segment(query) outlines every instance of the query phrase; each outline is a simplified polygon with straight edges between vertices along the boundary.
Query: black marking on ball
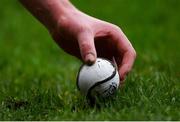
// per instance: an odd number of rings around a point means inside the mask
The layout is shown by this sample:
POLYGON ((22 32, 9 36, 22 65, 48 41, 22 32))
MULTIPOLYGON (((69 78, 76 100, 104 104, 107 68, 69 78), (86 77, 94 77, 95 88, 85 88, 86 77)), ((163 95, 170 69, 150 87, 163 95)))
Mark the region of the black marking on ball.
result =
POLYGON ((116 69, 115 69, 110 77, 106 78, 106 79, 101 81, 97 81, 88 91, 87 95, 88 96, 86 97, 91 99, 92 98, 91 93, 92 90, 97 86, 106 82, 107 82, 113 78, 114 78, 114 77, 116 74, 116 69))
POLYGON ((114 82, 112 82, 109 87, 105 90, 104 90, 102 94, 106 94, 106 96, 108 96, 113 95, 117 88, 117 84, 114 82))
POLYGON ((79 86, 78 82, 79 84, 79 78, 80 72, 84 65, 85 64, 81 65, 79 70, 78 73, 76 81, 76 85, 78 90, 80 90, 79 86))

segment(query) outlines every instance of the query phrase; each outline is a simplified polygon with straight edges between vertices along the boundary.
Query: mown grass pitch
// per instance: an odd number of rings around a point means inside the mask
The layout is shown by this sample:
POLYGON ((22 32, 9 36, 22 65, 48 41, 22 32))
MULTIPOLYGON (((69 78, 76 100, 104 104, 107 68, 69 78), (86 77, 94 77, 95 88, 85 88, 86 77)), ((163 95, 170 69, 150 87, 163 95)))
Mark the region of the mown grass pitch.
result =
POLYGON ((180 44, 180 18, 179 14, 180 8, 180 0, 154 0, 148 1, 140 0, 136 1, 128 0, 114 0, 108 1, 104 0, 78 1, 72 1, 79 9, 91 15, 118 25, 123 29, 134 46, 138 55, 133 70, 126 79, 126 84, 113 99, 101 104, 97 107, 90 107, 76 89, 76 84, 75 82, 78 69, 81 64, 80 61, 66 54, 53 42, 45 28, 36 20, 16 1, 2 0, 0 6, 0 95, 0 120, 180 120, 180 44))

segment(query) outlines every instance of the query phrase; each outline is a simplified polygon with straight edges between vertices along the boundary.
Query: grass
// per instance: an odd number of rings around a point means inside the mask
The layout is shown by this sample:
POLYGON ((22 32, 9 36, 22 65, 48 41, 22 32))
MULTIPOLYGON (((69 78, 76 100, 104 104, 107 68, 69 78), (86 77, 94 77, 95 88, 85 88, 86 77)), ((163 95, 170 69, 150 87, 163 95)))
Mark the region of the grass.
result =
POLYGON ((1 25, 0 32, 0 120, 180 120, 180 63, 180 34, 180 18, 179 14, 180 8, 180 0, 154 0, 148 1, 140 0, 136 1, 128 0, 96 1, 98 0, 84 1, 72 1, 78 8, 87 13, 98 18, 111 22, 120 26, 125 32, 137 51, 138 56, 133 69, 129 76, 127 77, 125 86, 121 89, 113 99, 94 107, 90 107, 77 90, 75 81, 78 69, 81 64, 79 60, 66 54, 53 42, 45 28, 33 17, 16 1, 12 1, 2 0, 0 6, 0 21, 1 25))

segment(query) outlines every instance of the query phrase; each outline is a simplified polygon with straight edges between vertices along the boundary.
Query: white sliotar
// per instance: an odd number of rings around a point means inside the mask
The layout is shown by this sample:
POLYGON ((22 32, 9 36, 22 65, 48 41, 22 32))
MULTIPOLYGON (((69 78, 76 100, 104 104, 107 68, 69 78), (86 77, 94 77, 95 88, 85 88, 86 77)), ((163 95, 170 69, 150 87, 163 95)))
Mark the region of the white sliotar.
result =
POLYGON ((88 97, 96 96, 100 96, 104 98, 107 97, 112 96, 116 91, 118 89, 120 80, 118 72, 116 67, 111 61, 101 58, 97 58, 96 62, 92 65, 90 66, 83 64, 85 65, 82 65, 79 71, 77 79, 77 86, 81 93, 88 97))

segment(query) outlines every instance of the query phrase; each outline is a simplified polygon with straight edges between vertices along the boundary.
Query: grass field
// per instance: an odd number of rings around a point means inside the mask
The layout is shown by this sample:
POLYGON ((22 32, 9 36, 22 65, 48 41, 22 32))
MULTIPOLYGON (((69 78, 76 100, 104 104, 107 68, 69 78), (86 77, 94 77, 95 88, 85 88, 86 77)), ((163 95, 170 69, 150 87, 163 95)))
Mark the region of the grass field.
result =
POLYGON ((149 1, 141 0, 136 1, 132 0, 113 0, 109 1, 105 0, 72 1, 79 9, 91 15, 118 25, 122 28, 134 46, 138 55, 133 70, 127 78, 125 86, 121 89, 113 99, 102 104, 98 107, 91 107, 86 103, 85 99, 81 96, 76 87, 76 76, 81 62, 75 58, 68 55, 61 50, 53 41, 44 27, 21 6, 17 1, 11 0, 2 0, 0 6, 0 94, 0 120, 180 120, 180 17, 179 13, 180 9, 180 0, 153 0, 149 1))

